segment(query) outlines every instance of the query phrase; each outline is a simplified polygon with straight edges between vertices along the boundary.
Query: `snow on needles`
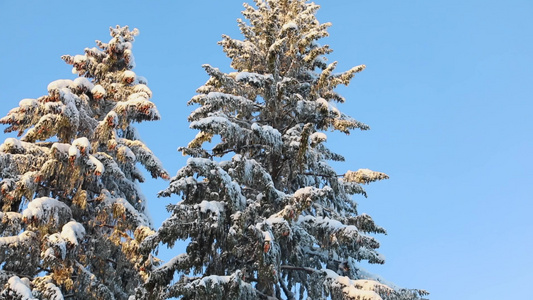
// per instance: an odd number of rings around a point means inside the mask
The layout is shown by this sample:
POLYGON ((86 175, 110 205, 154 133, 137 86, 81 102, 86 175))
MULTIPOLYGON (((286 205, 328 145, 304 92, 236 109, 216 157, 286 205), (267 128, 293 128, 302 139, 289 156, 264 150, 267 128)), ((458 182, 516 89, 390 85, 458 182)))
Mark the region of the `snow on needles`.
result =
POLYGON ((82 224, 79 223, 75 221, 71 221, 69 222, 63 226, 61 233, 61 237, 71 243, 71 244, 78 245, 78 240, 82 239, 85 235, 85 229, 82 224))
POLYGON ((72 146, 77 147, 75 148, 79 149, 80 153, 85 155, 86 154, 91 150, 91 145, 89 141, 86 137, 83 137, 76 139, 72 142, 72 146))
POLYGON ((271 74, 265 75, 260 74, 256 73, 244 72, 240 72, 236 75, 235 79, 239 82, 243 82, 251 84, 255 86, 263 86, 263 83, 268 81, 272 81, 273 80, 273 76, 271 74))
POLYGON ((344 276, 340 276, 332 270, 326 269, 322 269, 326 274, 327 280, 329 280, 332 287, 342 289, 343 293, 351 299, 370 300, 383 300, 375 291, 377 287, 382 288, 387 288, 391 291, 393 290, 383 285, 378 282, 369 280, 353 280, 348 277, 344 276))
POLYGON ((7 138, 1 146, 0 152, 1 151, 17 152, 21 152, 23 151, 23 147, 21 142, 17 139, 13 138, 7 138))
POLYGON ((368 184, 375 181, 389 178, 389 176, 384 173, 373 171, 369 169, 359 169, 359 170, 355 172, 351 171, 347 171, 345 175, 344 174, 344 179, 349 182, 354 182, 362 184, 368 184))
POLYGON ((26 278, 21 279, 17 276, 12 276, 8 281, 9 289, 10 289, 16 294, 14 295, 8 295, 11 296, 13 300, 14 299, 31 300, 37 300, 37 298, 34 298, 31 291, 30 287, 30 283, 28 279, 26 278), (20 298, 16 297, 18 296, 22 298, 20 298))
POLYGON ((269 145, 273 147, 274 151, 280 152, 283 145, 282 136, 280 132, 276 129, 271 126, 267 125, 261 126, 254 122, 251 126, 252 131, 259 137, 261 142, 265 144, 269 145))
POLYGON ((61 219, 70 219, 71 213, 70 208, 64 203, 55 199, 47 197, 41 197, 33 200, 29 203, 27 208, 22 213, 24 219, 35 219, 39 220, 46 219, 55 221, 57 225, 61 219))
POLYGON ((73 81, 68 79, 59 79, 61 80, 57 80, 50 83, 47 88, 48 92, 51 93, 55 91, 57 91, 63 88, 66 88, 70 87, 73 83, 73 81))
POLYGON ((316 132, 310 135, 311 144, 314 145, 318 144, 327 140, 327 135, 321 132, 316 132))
POLYGON ((36 99, 31 99, 27 98, 25 99, 24 99, 19 102, 19 106, 25 108, 27 111, 28 109, 29 108, 33 108, 38 106, 38 103, 36 99))
POLYGON ((216 201, 207 201, 203 200, 199 205, 200 211, 204 213, 205 213, 209 211, 213 213, 218 216, 224 209, 224 205, 222 202, 216 201))
POLYGON ((283 24, 282 31, 294 30, 298 30, 298 26, 294 21, 290 21, 292 22, 289 22, 284 25, 283 24))
POLYGON ((91 92, 96 99, 99 99, 106 96, 106 90, 100 85, 95 85, 91 90, 91 92))

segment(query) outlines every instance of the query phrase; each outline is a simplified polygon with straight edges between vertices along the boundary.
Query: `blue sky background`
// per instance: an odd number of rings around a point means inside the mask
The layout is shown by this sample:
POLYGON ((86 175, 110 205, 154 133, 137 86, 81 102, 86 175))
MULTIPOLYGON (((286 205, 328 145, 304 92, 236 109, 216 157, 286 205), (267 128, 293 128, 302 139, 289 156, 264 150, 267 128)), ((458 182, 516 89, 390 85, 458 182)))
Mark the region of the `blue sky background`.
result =
MULTIPOLYGON (((492 1, 488 0, 382 1, 322 0, 318 16, 321 22, 332 22, 330 37, 321 41, 335 49, 328 59, 339 61, 338 70, 346 70, 358 64, 367 64, 367 69, 340 91, 348 100, 339 109, 372 126, 372 130, 349 135, 329 134, 328 145, 348 158, 345 163, 335 165, 340 172, 368 168, 388 173, 392 179, 367 186, 368 199, 358 198, 361 212, 366 212, 388 230, 388 235, 378 237, 382 244, 381 251, 387 258, 386 264, 366 268, 401 286, 428 289, 433 300, 456 299, 476 300, 507 299, 533 299, 530 287, 533 280, 533 223, 531 215, 533 208, 533 126, 531 97, 533 84, 533 2, 529 0, 492 1)), ((229 72, 229 61, 216 43, 222 34, 240 37, 235 21, 242 9, 242 0, 208 1, 92 1, 88 2, 44 1, 0 1, 0 115, 4 115, 23 98, 36 98, 45 94, 48 83, 56 79, 73 78, 69 67, 60 60, 62 54, 82 54, 85 47, 93 47, 95 39, 109 41, 108 28, 117 24, 139 28, 141 33, 133 47, 137 64, 136 73, 147 78, 163 120, 138 125, 142 137, 173 175, 186 161, 175 149, 186 144, 197 132, 188 129, 187 116, 192 109, 185 104, 208 78, 201 67, 205 62, 229 72)), ((167 186, 168 182, 149 180, 143 185, 156 226, 168 216, 163 206, 179 201, 178 197, 157 199, 155 193, 167 186)))

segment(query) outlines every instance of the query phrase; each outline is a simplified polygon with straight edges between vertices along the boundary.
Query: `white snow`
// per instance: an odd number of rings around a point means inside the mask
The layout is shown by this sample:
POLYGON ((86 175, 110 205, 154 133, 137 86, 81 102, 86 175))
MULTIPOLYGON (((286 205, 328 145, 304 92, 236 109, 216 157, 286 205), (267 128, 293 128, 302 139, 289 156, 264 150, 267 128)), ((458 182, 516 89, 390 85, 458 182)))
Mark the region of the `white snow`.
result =
POLYGON ((78 245, 78 240, 82 239, 85 235, 85 230, 82 224, 79 223, 75 221, 70 221, 62 227, 61 236, 64 239, 71 243, 71 244, 78 245))
POLYGON ((75 99, 73 99, 69 97, 70 99, 66 101, 62 111, 62 113, 65 117, 69 119, 70 123, 74 125, 78 125, 79 121, 79 112, 74 101, 71 101, 75 99))
POLYGON ((80 153, 77 147, 73 145, 69 146, 69 148, 68 153, 69 157, 75 158, 79 157, 80 153))
POLYGON ((205 200, 198 204, 201 212, 205 213, 209 211, 210 211, 216 215, 220 215, 221 211, 224 211, 224 205, 222 202, 216 201, 205 201, 205 200))
POLYGON ((124 56, 125 60, 127 63, 128 67, 132 69, 136 66, 134 54, 133 56, 131 49, 126 49, 124 52, 124 56))
POLYGON ((237 210, 243 208, 246 202, 246 198, 242 194, 240 186, 237 182, 233 181, 230 175, 223 169, 222 169, 218 163, 204 158, 196 158, 192 157, 187 160, 187 165, 193 168, 199 168, 198 174, 203 175, 207 174, 214 169, 221 180, 223 185, 226 189, 231 200, 233 208, 237 210))
POLYGON ((15 224, 20 223, 22 216, 20 213, 16 212, 0 212, 0 222, 6 223, 9 222, 13 224, 15 224))
POLYGON ((3 144, 3 148, 7 150, 10 149, 22 150, 23 148, 22 144, 21 143, 18 139, 14 138, 6 138, 6 139, 3 144))
POLYGON ((136 161, 136 157, 132 150, 128 147, 126 146, 122 146, 117 149, 118 155, 122 157, 126 160, 132 162, 136 161))
POLYGON ((23 188, 31 190, 33 190, 33 187, 36 185, 35 178, 38 172, 39 171, 31 171, 24 173, 20 178, 17 184, 21 184, 23 188))
POLYGON ((119 123, 119 118, 116 112, 114 111, 110 111, 107 115, 106 117, 106 121, 107 119, 109 123, 110 122, 115 125, 119 123))
MULTIPOLYGON (((225 107, 229 110, 250 110, 257 105, 255 102, 248 99, 242 96, 236 96, 236 95, 219 92, 210 92, 207 94, 201 94, 193 97, 195 103, 201 103, 204 105, 208 105, 213 107, 211 108, 221 107, 219 108, 225 107)), ((195 110, 191 115, 191 117, 197 114, 205 114, 206 107, 202 106, 195 110)))
POLYGON ((151 120, 160 118, 159 112, 153 103, 148 100, 148 95, 143 92, 131 94, 128 98, 126 102, 121 102, 117 103, 114 109, 119 115, 130 115, 131 117, 136 116, 149 116, 151 120))
POLYGON ((231 279, 232 276, 224 276, 212 275, 210 276, 209 276, 202 278, 198 284, 198 285, 203 286, 207 286, 207 284, 210 284, 212 286, 219 285, 223 284, 222 285, 228 284, 231 279))
POLYGON ((134 86, 133 91, 136 93, 144 93, 149 96, 147 97, 150 98, 152 97, 152 91, 144 84, 138 84, 134 86))
POLYGON ((238 72, 235 78, 236 81, 243 82, 251 83, 258 86, 262 86, 264 81, 269 81, 273 80, 273 76, 272 74, 264 75, 256 73, 244 72, 238 72))
POLYGON ((61 112, 62 106, 63 106, 61 102, 48 102, 44 104, 45 108, 45 112, 55 114, 61 112))
POLYGON ((54 90, 58 90, 63 88, 67 88, 73 84, 73 81, 68 79, 62 79, 51 82, 48 86, 47 89, 49 93, 53 91, 54 90))
POLYGON ((94 96, 98 98, 105 97, 106 95, 106 90, 100 85, 95 85, 91 90, 91 92, 94 96))
POLYGON ((70 144, 60 143, 57 142, 52 145, 51 150, 55 150, 64 154, 69 154, 69 151, 71 146, 70 144))
POLYGON ((282 140, 282 136, 280 132, 276 129, 271 126, 267 125, 261 126, 254 122, 251 126, 252 131, 258 135, 262 143, 266 144, 273 147, 273 149, 277 151, 281 150, 282 144, 283 144, 282 140))
MULTIPOLYGON (((243 181, 246 182, 251 182, 253 179, 253 170, 255 166, 255 165, 253 164, 257 162, 250 160, 245 160, 244 163, 244 172, 243 181)), ((241 155, 237 155, 239 156, 235 158, 241 158, 241 155)))
POLYGON ((79 77, 74 80, 72 85, 73 87, 82 88, 89 90, 93 89, 94 85, 94 84, 89 81, 86 77, 79 77))
MULTIPOLYGON (((225 97, 230 97, 234 95, 229 95, 225 93, 219 92, 209 92, 206 96, 206 98, 211 100, 224 98, 225 97)), ((244 98, 245 97, 239 96, 235 96, 238 97, 244 98)))
POLYGON ((297 190, 294 194, 293 196, 296 198, 301 198, 306 196, 307 195, 311 194, 314 190, 315 188, 308 186, 297 190))
POLYGON ((130 105, 140 105, 138 104, 144 102, 149 99, 148 94, 143 92, 136 92, 138 93, 134 93, 128 96, 127 101, 130 102, 130 105))
POLYGON ((289 22, 284 25, 283 24, 282 31, 293 30, 298 30, 298 25, 293 21, 291 21, 289 22))
POLYGON ((279 38, 275 40, 275 41, 269 48, 269 53, 274 53, 280 51, 283 46, 286 42, 287 41, 287 37, 282 37, 284 38, 279 38))
POLYGON ((72 146, 73 146, 80 150, 80 154, 81 153, 85 155, 89 153, 91 149, 91 145, 89 141, 86 137, 83 137, 76 139, 72 142, 72 146))
POLYGON ((187 254, 183 253, 174 257, 164 264, 160 266, 156 269, 154 273, 157 272, 165 272, 168 270, 172 270, 176 269, 175 265, 178 265, 187 260, 188 256, 187 254))
POLYGON ((104 166, 98 159, 91 155, 89 155, 89 159, 95 166, 95 173, 99 174, 103 174, 105 170, 104 166))
POLYGON ((376 281, 368 280, 353 280, 348 277, 339 275, 333 271, 328 269, 322 269, 326 274, 327 279, 334 281, 330 284, 334 287, 342 288, 343 293, 352 299, 369 300, 382 300, 382 298, 374 291, 379 288, 384 289, 391 289, 376 281))
MULTIPOLYGON (((42 255, 43 259, 47 257, 53 257, 55 256, 55 252, 53 248, 51 248, 51 247, 44 251, 44 255, 42 255)), ((48 237, 49 242, 51 240, 54 242, 52 239, 57 238, 57 234, 54 234, 48 237)), ((64 248, 60 246, 61 250, 64 248)), ((66 247, 65 245, 65 249, 66 251, 66 247)), ((63 255, 62 258, 63 259, 64 259, 63 255)))
POLYGON ((237 73, 235 80, 236 79, 238 81, 249 80, 249 79, 251 76, 252 78, 251 73, 247 72, 241 72, 237 73))
POLYGON ((7 244, 11 244, 20 245, 25 243, 35 238, 35 233, 30 231, 26 231, 16 236, 14 236, 0 237, 0 247, 1 247, 7 244))
POLYGON ((26 108, 31 107, 35 107, 39 104, 38 103, 36 99, 32 99, 26 98, 27 99, 23 99, 19 102, 19 106, 22 107, 26 108))
POLYGON ((85 63, 87 59, 88 58, 84 55, 75 55, 74 58, 74 64, 85 63))
MULTIPOLYGON (((351 285, 344 288, 343 292, 349 296, 355 299, 368 300, 382 300, 382 298, 375 292, 371 290, 365 290, 364 288, 368 288, 365 282, 365 287, 363 288, 362 289, 356 288, 360 286, 359 285, 355 286, 351 285)), ((355 283, 360 284, 360 282, 355 283)))
POLYGON ((261 232, 263 233, 265 243, 266 242, 271 242, 272 240, 272 234, 271 236, 270 232, 266 231, 261 232))
POLYGON ((210 116, 190 123, 189 127, 193 129, 198 129, 202 130, 207 129, 211 129, 206 131, 225 136, 242 136, 242 129, 236 124, 228 120, 227 118, 218 116, 210 116))
POLYGON ((329 108, 331 112, 335 115, 340 117, 341 115, 341 113, 336 106, 332 103, 330 103, 329 108))
POLYGON ((29 284, 30 284, 28 279, 26 278, 21 279, 17 276, 12 276, 8 281, 9 288, 12 290, 24 300, 37 300, 37 298, 34 298, 31 291, 29 284))
POLYGON ((315 226, 320 227, 326 227, 333 231, 336 230, 344 228, 348 228, 353 229, 357 231, 357 228, 354 226, 347 226, 342 223, 339 221, 332 219, 328 217, 315 217, 311 215, 306 215, 308 216, 299 216, 298 221, 300 223, 306 222, 310 222, 314 223, 315 226))
POLYGON ((136 78, 136 74, 132 71, 128 70, 123 72, 123 79, 126 81, 131 82, 135 80, 136 78))
MULTIPOLYGON (((123 45, 124 49, 132 49, 132 43, 128 41, 124 42, 123 41, 123 45)), ((133 31, 133 35, 138 35, 140 31, 136 28, 134 28, 133 31)))
POLYGON ((106 195, 104 202, 106 206, 111 207, 114 205, 121 205, 124 210, 126 217, 132 217, 132 222, 138 226, 150 226, 150 221, 147 215, 141 213, 136 209, 126 200, 122 198, 116 198, 112 196, 105 188, 102 192, 106 195))
POLYGON ((48 296, 47 300, 65 300, 61 291, 53 282, 54 282, 51 275, 46 276, 40 278, 43 279, 45 289, 47 290, 48 296))
POLYGON ((40 198, 36 198, 29 202, 28 207, 24 210, 22 214, 24 218, 30 219, 33 217, 40 219, 44 216, 50 211, 54 213, 53 220, 57 221, 59 217, 57 213, 61 210, 70 211, 70 208, 64 203, 55 199, 47 197, 42 197, 40 198))
POLYGON ((354 182, 364 184, 368 184, 375 181, 389 178, 389 176, 384 173, 373 171, 369 169, 359 169, 359 170, 355 172, 351 171, 347 171, 344 176, 344 179, 349 182, 354 182))
POLYGON ((72 144, 72 145, 77 147, 82 148, 88 149, 90 147, 90 143, 88 139, 85 137, 80 137, 82 138, 75 139, 72 144))
MULTIPOLYGON (((55 246, 59 248, 61 252, 61 258, 64 260, 66 256, 67 246, 64 238, 58 233, 56 233, 49 236, 48 237, 48 242, 51 246, 55 246)), ((51 247, 46 250, 45 255, 46 256, 50 256, 55 257, 55 253, 54 249, 51 247)))
POLYGON ((279 223, 287 223, 287 222, 282 216, 278 216, 278 214, 277 214, 269 217, 266 221, 266 223, 272 226, 273 225, 279 223))
POLYGON ((312 143, 317 144, 323 142, 327 140, 327 135, 321 132, 316 132, 310 135, 310 139, 312 143))

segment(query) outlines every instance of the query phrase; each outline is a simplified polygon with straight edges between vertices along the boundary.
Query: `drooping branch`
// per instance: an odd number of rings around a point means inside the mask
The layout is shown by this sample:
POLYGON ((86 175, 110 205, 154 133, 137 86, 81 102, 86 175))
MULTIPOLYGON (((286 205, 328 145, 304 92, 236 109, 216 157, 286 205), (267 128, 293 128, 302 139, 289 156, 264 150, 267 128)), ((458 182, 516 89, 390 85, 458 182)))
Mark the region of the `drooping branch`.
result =
POLYGON ((287 300, 296 300, 294 293, 291 292, 288 288, 285 282, 281 277, 279 280, 279 284, 281 285, 282 289, 287 297, 287 300))

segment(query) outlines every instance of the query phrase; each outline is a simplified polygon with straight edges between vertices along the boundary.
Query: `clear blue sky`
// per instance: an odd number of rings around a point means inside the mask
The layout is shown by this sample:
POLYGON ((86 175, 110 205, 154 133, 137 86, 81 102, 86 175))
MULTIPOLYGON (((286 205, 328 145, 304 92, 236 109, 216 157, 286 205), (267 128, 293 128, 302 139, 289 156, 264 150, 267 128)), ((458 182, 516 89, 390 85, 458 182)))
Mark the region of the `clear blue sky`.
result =
MULTIPOLYGON (((359 198, 360 212, 367 212, 390 233, 379 237, 387 263, 382 266, 367 266, 370 270, 402 286, 428 289, 433 300, 462 299, 473 300, 512 299, 533 299, 530 287, 533 280, 533 158, 533 104, 533 0, 492 1, 486 0, 384 1, 316 0, 322 7, 318 14, 319 21, 333 23, 327 43, 335 50, 329 60, 339 60, 339 70, 366 63, 367 69, 356 77, 350 86, 339 91, 349 100, 340 109, 371 126, 373 130, 349 135, 329 135, 328 146, 347 156, 347 161, 337 166, 340 174, 348 169, 368 168, 388 173, 392 179, 368 186, 369 199, 359 198)), ((108 27, 118 24, 139 28, 141 33, 133 47, 137 64, 136 73, 146 77, 163 120, 137 125, 144 139, 173 175, 186 161, 175 149, 186 144, 197 132, 188 129, 186 118, 191 109, 186 103, 207 78, 201 66, 205 62, 229 72, 229 61, 216 43, 222 34, 239 37, 235 19, 240 17, 242 0, 206 1, 73 1, 1 1, 0 5, 0 115, 4 115, 23 98, 36 98, 45 94, 48 83, 56 79, 73 78, 69 67, 60 60, 62 54, 82 54, 84 47, 94 47, 94 39, 109 40, 108 27)), ((164 208, 167 203, 180 201, 178 197, 157 199, 155 193, 167 186, 167 181, 149 181, 143 185, 156 225, 168 216, 164 208)))

